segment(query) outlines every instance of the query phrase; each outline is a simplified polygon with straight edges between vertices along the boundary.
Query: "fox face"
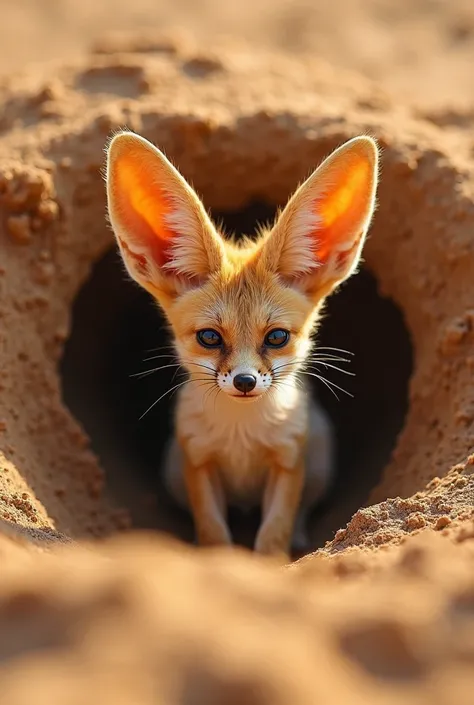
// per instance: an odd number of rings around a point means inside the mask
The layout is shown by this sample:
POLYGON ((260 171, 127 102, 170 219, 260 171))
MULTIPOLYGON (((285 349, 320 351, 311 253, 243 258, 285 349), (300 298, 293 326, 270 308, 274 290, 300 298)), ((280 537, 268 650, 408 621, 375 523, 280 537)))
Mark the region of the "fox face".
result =
POLYGON ((377 176, 377 147, 370 137, 355 138, 336 150, 296 191, 271 228, 261 232, 256 240, 245 240, 241 245, 226 241, 211 221, 195 192, 162 153, 144 138, 128 131, 113 136, 107 151, 107 190, 109 217, 128 273, 154 297, 164 310, 173 331, 175 346, 180 362, 204 391, 214 387, 238 403, 248 403, 274 391, 289 395, 295 387, 295 376, 311 349, 311 337, 326 297, 357 268, 367 231, 374 211, 377 176))
POLYGON ((184 293, 166 310, 173 328, 178 356, 190 373, 204 379, 208 374, 223 392, 239 402, 255 400, 294 372, 307 354, 314 308, 302 294, 281 284, 276 277, 255 261, 236 270, 237 264, 233 265, 228 275, 223 277, 221 272, 195 291, 184 293))

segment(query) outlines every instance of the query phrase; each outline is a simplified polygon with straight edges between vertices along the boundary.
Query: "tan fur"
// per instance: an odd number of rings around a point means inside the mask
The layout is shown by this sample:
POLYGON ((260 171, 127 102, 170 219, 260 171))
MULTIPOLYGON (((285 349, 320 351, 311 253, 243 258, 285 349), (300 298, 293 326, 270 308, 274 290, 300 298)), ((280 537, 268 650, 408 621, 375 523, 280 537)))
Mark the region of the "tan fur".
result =
POLYGON ((297 377, 311 350, 310 338, 326 296, 356 270, 375 205, 378 162, 377 148, 372 138, 357 137, 336 150, 294 194, 273 228, 239 246, 224 240, 215 228, 195 193, 161 152, 140 136, 127 132, 116 135, 108 146, 107 185, 109 216, 128 273, 160 302, 172 327, 177 355, 189 373, 189 383, 180 389, 176 415, 176 437, 170 447, 164 470, 168 485, 178 499, 188 502, 194 517, 198 541, 206 545, 232 542, 225 518, 227 503, 263 504, 263 520, 254 545, 259 552, 286 556, 299 507, 302 513, 323 494, 333 471, 331 428, 322 410, 309 400, 297 377), (221 349, 206 349, 197 341, 196 333, 203 329, 215 329, 224 341, 221 349), (289 343, 280 349, 263 346, 264 337, 273 329, 284 329, 290 333, 289 343), (235 389, 235 377, 240 373, 253 375, 256 387, 245 396, 235 389))

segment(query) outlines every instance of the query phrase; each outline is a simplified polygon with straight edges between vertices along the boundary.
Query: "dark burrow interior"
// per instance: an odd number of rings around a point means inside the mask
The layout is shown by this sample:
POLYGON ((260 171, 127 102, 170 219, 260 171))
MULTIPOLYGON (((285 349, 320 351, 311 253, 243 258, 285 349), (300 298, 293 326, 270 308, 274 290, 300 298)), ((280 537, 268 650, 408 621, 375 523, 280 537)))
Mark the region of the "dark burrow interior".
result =
MULTIPOLYGON (((71 334, 67 342, 61 364, 63 395, 66 404, 87 432, 107 476, 107 490, 119 504, 130 509, 134 527, 165 531, 187 541, 194 540, 191 518, 173 504, 161 483, 159 469, 164 445, 172 431, 172 407, 175 401, 174 395, 167 395, 140 421, 142 413, 173 384, 174 368, 168 368, 141 378, 132 375, 157 366, 162 360, 144 362, 145 358, 160 354, 160 348, 169 344, 169 336, 162 315, 148 295, 127 278, 115 247, 99 261, 75 301, 71 334)), ((331 416, 336 429, 337 447, 337 477, 329 497, 313 513, 310 523, 311 540, 314 548, 321 546, 366 502, 369 492, 377 483, 389 459, 404 421, 408 405, 408 384, 412 369, 412 348, 402 315, 393 302, 378 295, 376 278, 363 268, 331 298, 317 339, 319 344, 352 352, 351 364, 342 366, 355 374, 351 376, 329 369, 324 371, 325 376, 351 393, 352 397, 336 390, 338 400, 324 384, 314 379, 313 389, 331 416)), ((263 204, 253 204, 242 211, 213 214, 227 232, 253 233, 256 224, 271 220, 276 210, 263 204)), ((259 521, 258 512, 249 517, 230 512, 230 523, 236 542, 250 547, 259 521)))

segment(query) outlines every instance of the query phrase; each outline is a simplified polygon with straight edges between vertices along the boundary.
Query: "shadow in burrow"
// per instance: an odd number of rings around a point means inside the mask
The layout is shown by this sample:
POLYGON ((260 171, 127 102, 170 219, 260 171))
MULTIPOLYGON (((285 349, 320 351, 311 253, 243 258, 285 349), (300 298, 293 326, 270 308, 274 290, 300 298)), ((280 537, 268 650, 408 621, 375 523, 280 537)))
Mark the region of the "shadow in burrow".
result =
MULTIPOLYGON (((140 420, 144 411, 171 386, 175 369, 167 368, 141 379, 131 375, 156 367, 156 361, 144 362, 145 358, 156 354, 171 341, 162 315, 148 295, 128 279, 115 247, 98 262, 77 296, 73 310, 72 330, 63 355, 61 373, 65 403, 85 429, 106 473, 108 491, 121 505, 129 508, 134 527, 165 531, 190 542, 194 538, 190 516, 174 505, 161 483, 159 468, 164 446, 172 431, 173 395, 168 395, 140 420)), ((312 389, 329 413, 335 426, 337 447, 337 476, 329 497, 311 514, 310 529, 313 548, 321 546, 365 503, 370 491, 377 483, 394 447, 408 408, 408 384, 412 369, 412 348, 402 315, 393 302, 378 295, 376 278, 364 268, 329 299, 324 320, 318 334, 318 344, 351 351, 351 364, 343 366, 355 374, 348 377, 332 369, 323 373, 354 396, 336 391, 337 397, 317 379, 311 379, 312 389)), ((255 231, 255 225, 272 219, 276 210, 264 204, 255 203, 241 211, 212 214, 228 232, 247 233, 255 231)), ((237 542, 250 547, 259 521, 258 512, 244 517, 231 511, 230 524, 237 542)))

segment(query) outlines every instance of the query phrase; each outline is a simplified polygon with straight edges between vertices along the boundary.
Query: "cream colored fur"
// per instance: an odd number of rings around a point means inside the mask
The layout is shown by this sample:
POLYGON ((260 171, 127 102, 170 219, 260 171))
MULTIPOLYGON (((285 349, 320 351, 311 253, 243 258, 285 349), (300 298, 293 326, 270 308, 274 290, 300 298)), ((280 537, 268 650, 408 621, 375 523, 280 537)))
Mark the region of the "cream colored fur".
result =
POLYGON ((285 552, 293 527, 298 544, 307 542, 303 526, 309 507, 325 493, 334 470, 332 429, 326 414, 310 397, 300 375, 312 351, 311 335, 327 295, 356 270, 375 206, 379 156, 374 141, 367 137, 355 138, 336 150, 293 195, 272 229, 240 246, 224 240, 214 227, 196 194, 161 152, 144 139, 130 132, 114 136, 108 148, 107 192, 110 220, 129 274, 155 297, 164 309, 173 331, 177 356, 189 374, 189 382, 179 390, 176 412, 175 437, 170 444, 163 468, 168 487, 180 503, 190 502, 200 543, 231 543, 225 512, 228 504, 262 505, 263 519, 254 547, 264 553, 285 552), (266 332, 275 329, 291 331, 287 348, 273 350, 263 344, 266 332), (197 334, 202 329, 217 329, 223 342, 219 350, 200 347, 197 334), (242 373, 254 376, 255 386, 248 394, 236 390, 236 377, 242 373))

